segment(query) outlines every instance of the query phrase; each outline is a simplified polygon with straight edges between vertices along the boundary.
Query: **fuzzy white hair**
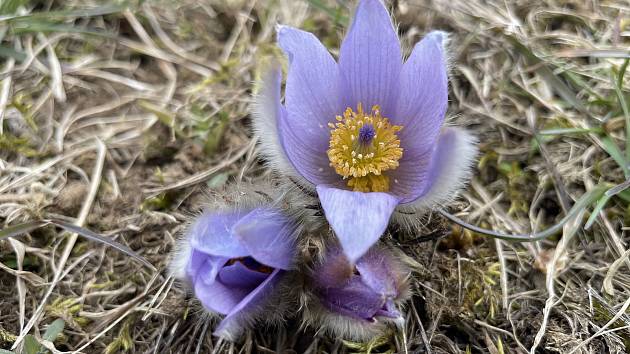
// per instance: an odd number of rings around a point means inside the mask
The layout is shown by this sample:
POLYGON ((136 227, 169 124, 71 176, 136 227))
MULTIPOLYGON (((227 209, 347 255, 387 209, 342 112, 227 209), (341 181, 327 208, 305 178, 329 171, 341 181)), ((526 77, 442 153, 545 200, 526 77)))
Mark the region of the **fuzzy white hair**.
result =
POLYGON ((278 129, 278 121, 286 111, 281 102, 281 95, 282 73, 281 66, 274 62, 270 66, 264 73, 261 80, 257 85, 258 89, 258 93, 254 95, 251 110, 252 122, 254 134, 258 139, 260 154, 264 159, 268 167, 291 179, 302 187, 314 192, 314 186, 303 177, 295 168, 288 158, 284 151, 278 129))
POLYGON ((421 217, 426 213, 439 206, 445 205, 454 201, 458 196, 458 192, 465 187, 470 179, 473 172, 473 166, 478 153, 477 142, 477 138, 464 129, 455 127, 448 127, 453 139, 451 151, 446 156, 445 161, 440 161, 435 181, 426 194, 411 203, 399 205, 396 209, 392 216, 392 221, 399 226, 405 229, 414 230, 418 228, 421 217))
POLYGON ((186 268, 191 256, 192 249, 190 243, 188 239, 188 234, 186 234, 182 237, 178 238, 170 255, 170 261, 168 267, 168 274, 174 278, 182 282, 188 282, 186 274, 186 268))

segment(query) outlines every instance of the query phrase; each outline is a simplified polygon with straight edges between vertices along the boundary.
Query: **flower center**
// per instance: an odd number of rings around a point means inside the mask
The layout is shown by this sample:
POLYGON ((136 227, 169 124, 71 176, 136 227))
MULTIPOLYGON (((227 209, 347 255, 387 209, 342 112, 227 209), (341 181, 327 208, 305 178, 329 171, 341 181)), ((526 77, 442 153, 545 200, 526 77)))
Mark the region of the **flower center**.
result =
POLYGON ((273 268, 260 263, 251 257, 247 257, 233 258, 229 260, 226 264, 226 266, 232 265, 237 262, 239 262, 249 269, 255 271, 262 273, 269 274, 273 272, 273 268))
POLYGON ((389 178, 382 172, 399 167, 398 161, 402 156, 403 150, 400 146, 400 141, 397 136, 397 132, 401 130, 402 126, 391 125, 388 119, 381 116, 379 105, 373 106, 371 112, 364 112, 359 102, 356 113, 349 106, 342 116, 336 116, 337 123, 328 123, 332 130, 327 154, 330 162, 330 166, 334 168, 337 174, 348 180, 347 185, 355 191, 368 192, 382 192, 389 191, 389 178))

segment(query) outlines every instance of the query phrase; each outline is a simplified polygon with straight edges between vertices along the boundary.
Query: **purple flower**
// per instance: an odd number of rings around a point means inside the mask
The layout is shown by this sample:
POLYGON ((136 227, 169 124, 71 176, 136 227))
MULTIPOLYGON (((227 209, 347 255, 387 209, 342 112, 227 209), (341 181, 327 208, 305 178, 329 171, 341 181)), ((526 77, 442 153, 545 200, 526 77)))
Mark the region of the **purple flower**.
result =
POLYGON ((395 208, 400 206, 413 212, 449 201, 468 179, 471 164, 476 154, 475 139, 463 129, 443 127, 448 101, 448 83, 445 47, 446 33, 432 32, 416 45, 408 59, 403 62, 399 40, 386 9, 379 0, 364 0, 359 3, 352 26, 342 44, 338 63, 313 34, 285 26, 278 26, 278 41, 290 62, 283 105, 281 101, 281 71, 276 68, 270 72, 256 101, 254 118, 255 128, 261 140, 262 150, 274 168, 304 184, 315 186, 326 217, 339 239, 345 254, 353 262, 360 258, 378 239, 384 231, 395 208))
POLYGON ((287 217, 278 210, 263 207, 250 210, 236 210, 216 213, 206 212, 197 218, 188 230, 180 256, 173 268, 181 268, 181 275, 190 282, 196 297, 209 312, 226 315, 216 330, 215 335, 233 338, 247 322, 251 322, 269 300, 284 272, 292 268, 295 252, 293 237, 294 226, 287 217))
POLYGON ((407 279, 410 271, 400 263, 389 250, 378 247, 373 247, 352 266, 342 252, 337 249, 330 251, 321 264, 313 270, 313 292, 327 313, 319 316, 319 322, 339 335, 355 338, 360 338, 374 334, 374 331, 380 331, 383 322, 401 319, 402 317, 395 303, 405 299, 408 294, 407 287, 407 279))

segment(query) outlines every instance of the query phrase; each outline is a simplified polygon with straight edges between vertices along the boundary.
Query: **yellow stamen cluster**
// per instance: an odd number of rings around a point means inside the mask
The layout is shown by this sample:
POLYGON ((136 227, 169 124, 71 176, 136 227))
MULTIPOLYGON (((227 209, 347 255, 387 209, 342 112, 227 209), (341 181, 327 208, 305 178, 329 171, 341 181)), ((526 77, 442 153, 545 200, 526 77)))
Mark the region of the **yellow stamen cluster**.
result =
POLYGON ((332 130, 327 154, 332 168, 345 179, 349 179, 347 183, 354 191, 369 192, 384 192, 389 190, 389 178, 382 172, 397 168, 403 152, 397 134, 401 130, 402 126, 391 125, 388 119, 381 116, 379 105, 373 106, 371 112, 364 112, 360 103, 355 113, 349 106, 342 116, 336 116, 337 123, 328 123, 332 130), (366 138, 361 135, 361 129, 364 125, 371 134, 366 138))

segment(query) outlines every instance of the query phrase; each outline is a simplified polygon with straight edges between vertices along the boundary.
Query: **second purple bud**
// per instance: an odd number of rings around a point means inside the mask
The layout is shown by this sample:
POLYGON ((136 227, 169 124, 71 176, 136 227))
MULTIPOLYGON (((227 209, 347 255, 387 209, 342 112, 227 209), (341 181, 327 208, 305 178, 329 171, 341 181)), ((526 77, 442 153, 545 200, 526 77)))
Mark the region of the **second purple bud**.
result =
POLYGON ((352 340, 366 340, 383 333, 386 327, 402 321, 403 317, 401 306, 410 296, 408 280, 411 271, 401 260, 401 256, 389 249, 381 246, 371 247, 371 249, 353 265, 347 259, 339 248, 330 249, 321 261, 312 269, 311 286, 309 293, 309 305, 305 315, 307 323, 316 328, 321 328, 335 335, 352 340))

